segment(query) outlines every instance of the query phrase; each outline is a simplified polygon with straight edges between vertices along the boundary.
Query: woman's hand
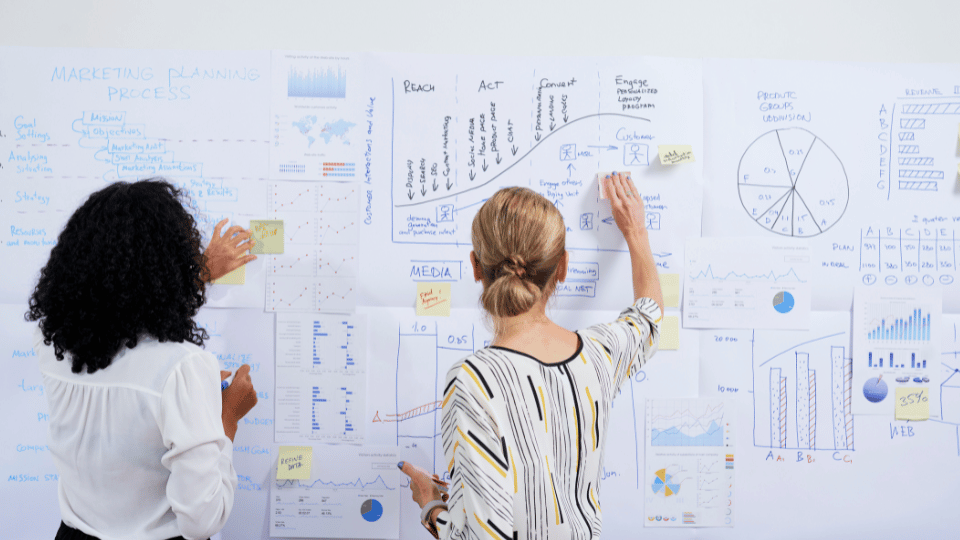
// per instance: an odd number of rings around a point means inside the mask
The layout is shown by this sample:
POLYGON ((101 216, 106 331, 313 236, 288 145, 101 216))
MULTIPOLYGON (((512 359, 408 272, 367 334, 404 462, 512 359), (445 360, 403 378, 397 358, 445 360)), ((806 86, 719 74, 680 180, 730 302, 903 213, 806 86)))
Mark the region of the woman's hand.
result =
POLYGON ((421 508, 430 501, 439 500, 446 502, 449 497, 446 490, 448 483, 442 480, 436 475, 429 475, 426 471, 407 462, 401 462, 401 471, 410 477, 410 486, 412 493, 412 498, 421 508))
MULTIPOLYGON (((239 421, 256 405, 258 399, 249 374, 250 368, 249 364, 243 364, 238 369, 234 378, 229 387, 222 391, 222 417, 225 433, 233 442, 239 421)), ((224 381, 229 375, 230 371, 221 371, 221 377, 224 381)))
POLYGON ((229 220, 225 219, 216 225, 210 242, 204 253, 207 259, 208 281, 211 282, 256 259, 256 255, 249 254, 243 255, 255 244, 255 240, 251 238, 252 232, 236 225, 228 229, 225 234, 221 235, 221 229, 229 220))
POLYGON ((606 193, 609 198, 614 219, 619 229, 629 243, 638 235, 645 231, 645 214, 643 202, 639 192, 630 177, 623 174, 614 172, 602 179, 606 182, 606 193))

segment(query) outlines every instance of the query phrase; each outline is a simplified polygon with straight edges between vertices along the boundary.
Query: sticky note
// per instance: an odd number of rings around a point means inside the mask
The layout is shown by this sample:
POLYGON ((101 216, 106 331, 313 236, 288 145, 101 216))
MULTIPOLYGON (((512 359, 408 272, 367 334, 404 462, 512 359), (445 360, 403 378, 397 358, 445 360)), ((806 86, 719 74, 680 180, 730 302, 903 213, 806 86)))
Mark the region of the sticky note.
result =
POLYGON ((660 333, 659 350, 678 350, 680 345, 679 340, 679 332, 680 330, 679 317, 673 316, 665 316, 661 322, 660 333))
POLYGON ((930 415, 929 412, 929 389, 916 387, 896 387, 895 414, 896 420, 928 420, 930 415))
POLYGON ((679 307, 680 287, 680 283, 679 274, 659 274, 659 276, 664 303, 664 307, 679 307))
MULTIPOLYGON (((610 199, 606 192, 605 185, 606 182, 605 177, 611 174, 611 172, 600 172, 596 174, 599 186, 599 195, 601 199, 610 199)), ((632 173, 629 171, 615 171, 628 177, 632 177, 632 173)))
POLYGON ((695 160, 691 145, 658 145, 658 151, 661 164, 666 165, 670 165, 694 162, 695 160))
POLYGON ((277 480, 292 479, 298 479, 302 480, 309 479, 311 474, 313 448, 309 446, 280 446, 279 453, 277 475, 277 480))
POLYGON ((250 228, 253 233, 253 238, 257 243, 249 250, 254 254, 282 254, 284 251, 284 228, 282 220, 250 220, 250 228))
POLYGON ((451 288, 449 283, 437 283, 417 282, 416 312, 417 316, 435 316, 450 317, 450 312, 451 288))
POLYGON ((245 281, 245 269, 246 265, 244 265, 212 282, 216 284, 237 285, 244 285, 245 281))

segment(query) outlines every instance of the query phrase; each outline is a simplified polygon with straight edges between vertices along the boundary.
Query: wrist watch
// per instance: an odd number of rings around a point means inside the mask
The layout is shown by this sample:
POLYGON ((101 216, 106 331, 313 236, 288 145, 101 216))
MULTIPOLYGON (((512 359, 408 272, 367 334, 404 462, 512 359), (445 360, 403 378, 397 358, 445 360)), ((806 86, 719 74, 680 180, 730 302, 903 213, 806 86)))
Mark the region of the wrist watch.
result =
POLYGON ((445 510, 449 509, 443 500, 437 499, 427 503, 422 507, 421 514, 421 523, 434 538, 439 538, 439 533, 434 523, 430 522, 429 517, 431 513, 435 508, 439 507, 445 510))

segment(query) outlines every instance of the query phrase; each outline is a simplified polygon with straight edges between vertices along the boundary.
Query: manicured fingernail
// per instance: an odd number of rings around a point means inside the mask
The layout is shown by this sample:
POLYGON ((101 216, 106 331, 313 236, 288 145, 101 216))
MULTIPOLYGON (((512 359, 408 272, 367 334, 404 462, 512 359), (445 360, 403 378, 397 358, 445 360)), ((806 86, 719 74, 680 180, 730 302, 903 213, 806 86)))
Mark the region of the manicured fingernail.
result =
POLYGON ((404 465, 404 463, 403 461, 399 461, 397 465, 399 469, 402 469, 404 465))
POLYGON ((610 175, 606 175, 605 179, 606 177, 606 179, 610 179, 610 175))
POLYGON ((615 171, 614 171, 610 174, 615 175, 618 173, 615 171))

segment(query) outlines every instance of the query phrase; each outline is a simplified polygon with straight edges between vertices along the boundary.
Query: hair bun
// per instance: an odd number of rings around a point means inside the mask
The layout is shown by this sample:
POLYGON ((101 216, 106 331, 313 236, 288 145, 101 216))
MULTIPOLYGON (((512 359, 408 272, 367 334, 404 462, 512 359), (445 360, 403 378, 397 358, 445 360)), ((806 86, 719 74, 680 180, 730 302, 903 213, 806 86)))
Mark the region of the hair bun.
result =
POLYGON ((527 276, 528 270, 527 264, 520 256, 512 256, 499 263, 498 276, 502 276, 507 274, 511 274, 516 276, 522 280, 527 276))

